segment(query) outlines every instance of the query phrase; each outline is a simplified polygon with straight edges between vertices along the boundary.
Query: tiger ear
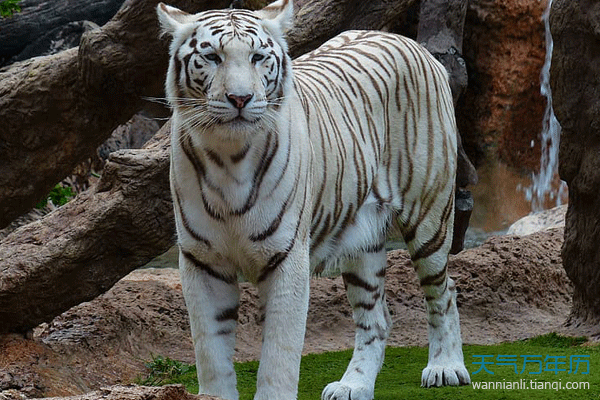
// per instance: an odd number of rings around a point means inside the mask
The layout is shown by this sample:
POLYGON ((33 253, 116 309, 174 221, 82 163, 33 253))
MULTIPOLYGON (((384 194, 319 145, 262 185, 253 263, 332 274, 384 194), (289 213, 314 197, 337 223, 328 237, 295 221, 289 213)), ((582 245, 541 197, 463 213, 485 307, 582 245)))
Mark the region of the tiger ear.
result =
POLYGON ((272 3, 271 3, 261 10, 256 11, 256 14, 261 18, 268 29, 280 32, 283 34, 292 28, 294 13, 293 0, 278 0, 272 3))
POLYGON ((157 13, 158 17, 162 30, 162 35, 168 34, 172 36, 176 30, 188 22, 189 18, 191 15, 183 11, 171 6, 169 6, 161 2, 157 6, 157 13))

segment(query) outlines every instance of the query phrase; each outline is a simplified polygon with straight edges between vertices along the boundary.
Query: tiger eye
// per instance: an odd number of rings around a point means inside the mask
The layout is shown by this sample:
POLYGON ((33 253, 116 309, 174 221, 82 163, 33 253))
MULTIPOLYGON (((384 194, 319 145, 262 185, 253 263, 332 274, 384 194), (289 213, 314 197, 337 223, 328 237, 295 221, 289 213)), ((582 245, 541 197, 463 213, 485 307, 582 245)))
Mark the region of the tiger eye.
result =
POLYGON ((209 53, 205 55, 204 54, 204 58, 208 60, 217 64, 220 64, 222 61, 221 57, 215 53, 209 53))

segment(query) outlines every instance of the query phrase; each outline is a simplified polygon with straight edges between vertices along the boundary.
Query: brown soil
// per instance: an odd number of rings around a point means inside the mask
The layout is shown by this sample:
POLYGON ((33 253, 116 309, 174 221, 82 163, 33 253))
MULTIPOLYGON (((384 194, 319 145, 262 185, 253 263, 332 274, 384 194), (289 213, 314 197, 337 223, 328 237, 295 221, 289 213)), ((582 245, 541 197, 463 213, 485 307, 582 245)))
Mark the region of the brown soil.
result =
MULTIPOLYGON (((104 386, 130 382, 145 372, 144 363, 155 354, 193 363, 193 355, 186 312, 177 270, 169 269, 136 270, 94 301, 77 306, 52 321, 37 328, 30 339, 15 335, 0 337, 0 399, 4 389, 16 389, 29 396, 57 396, 83 393, 104 386)), ((516 236, 493 237, 479 248, 464 251, 450 260, 450 274, 457 282, 463 341, 469 344, 484 344, 521 339, 554 331, 575 335, 586 335, 596 339, 600 337, 600 328, 570 327, 564 325, 569 313, 572 288, 562 267, 560 255, 562 231, 554 230, 520 238, 516 236)), ((353 324, 342 281, 338 278, 321 278, 311 281, 312 291, 304 353, 310 353, 349 348, 353 346, 353 324)), ((395 346, 426 345, 426 326, 423 298, 407 254, 402 251, 393 251, 388 256, 387 297, 394 322, 389 344, 395 346)), ((256 290, 250 285, 243 284, 236 354, 236 360, 258 359, 261 342, 256 290)))

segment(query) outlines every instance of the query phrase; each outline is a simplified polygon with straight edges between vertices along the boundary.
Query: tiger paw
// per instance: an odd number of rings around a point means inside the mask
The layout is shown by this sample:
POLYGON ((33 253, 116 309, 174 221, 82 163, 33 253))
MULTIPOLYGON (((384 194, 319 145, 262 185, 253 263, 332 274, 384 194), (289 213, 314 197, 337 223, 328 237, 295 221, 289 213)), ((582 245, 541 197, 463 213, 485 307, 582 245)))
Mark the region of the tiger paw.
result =
POLYGON ((321 400, 372 400, 374 397, 374 388, 363 385, 360 382, 352 383, 333 382, 326 386, 322 393, 321 400))
POLYGON ((428 366, 422 371, 421 386, 424 387, 457 386, 462 385, 469 385, 471 382, 470 376, 464 365, 457 365, 449 367, 435 365, 433 366, 428 366))

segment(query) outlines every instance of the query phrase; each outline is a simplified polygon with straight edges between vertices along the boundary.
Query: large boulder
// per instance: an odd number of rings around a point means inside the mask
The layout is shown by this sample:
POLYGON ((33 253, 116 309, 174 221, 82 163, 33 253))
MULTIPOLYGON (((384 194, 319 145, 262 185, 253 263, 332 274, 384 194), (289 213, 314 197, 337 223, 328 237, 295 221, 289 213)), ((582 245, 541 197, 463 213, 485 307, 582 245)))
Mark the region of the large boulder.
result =
POLYGON ((573 323, 588 322, 600 324, 600 247, 598 243, 600 232, 600 140, 600 45, 600 2, 588 0, 577 1, 567 0, 554 0, 550 20, 554 46, 551 70, 551 84, 555 114, 562 127, 559 157, 559 171, 561 178, 567 182, 569 189, 569 203, 566 217, 565 238, 562 256, 565 269, 575 286, 572 315, 573 323))

